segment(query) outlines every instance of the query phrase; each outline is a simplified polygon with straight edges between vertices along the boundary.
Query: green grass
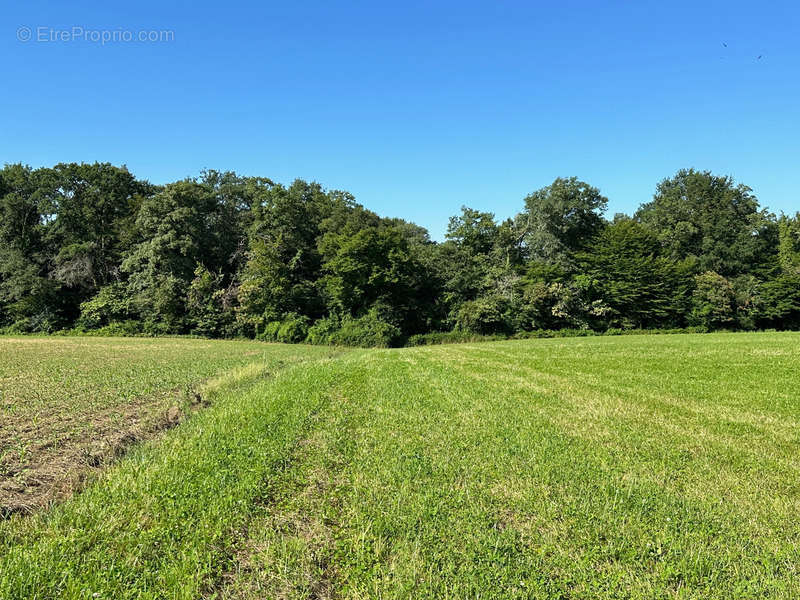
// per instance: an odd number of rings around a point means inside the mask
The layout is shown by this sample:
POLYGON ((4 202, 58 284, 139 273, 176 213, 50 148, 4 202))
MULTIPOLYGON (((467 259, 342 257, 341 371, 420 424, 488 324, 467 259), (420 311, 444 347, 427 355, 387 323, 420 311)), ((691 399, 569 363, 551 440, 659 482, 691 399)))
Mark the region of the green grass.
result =
POLYGON ((0 404, 5 412, 31 421, 49 413, 62 411, 95 412, 118 408, 134 399, 189 384, 256 360, 282 357, 288 359, 303 353, 290 347, 251 341, 230 341, 183 338, 26 337, 0 337, 0 404))
POLYGON ((264 380, 257 366, 212 385, 213 403, 156 443, 139 447, 85 492, 46 514, 0 522, 0 598, 200 598, 422 598, 794 598, 800 596, 798 549, 800 541, 800 335, 775 333, 553 339, 354 352, 287 367, 264 380))
POLYGON ((276 367, 309 357, 330 354, 329 350, 306 347, 273 345, 250 341, 227 341, 178 338, 10 337, 0 336, 0 504, 0 514, 5 506, 23 510, 40 506, 60 496, 68 495, 78 477, 90 472, 89 464, 97 464, 121 451, 129 440, 147 437, 167 425, 166 416, 172 406, 187 413, 192 410, 195 388, 208 378, 255 361, 271 364, 276 367))

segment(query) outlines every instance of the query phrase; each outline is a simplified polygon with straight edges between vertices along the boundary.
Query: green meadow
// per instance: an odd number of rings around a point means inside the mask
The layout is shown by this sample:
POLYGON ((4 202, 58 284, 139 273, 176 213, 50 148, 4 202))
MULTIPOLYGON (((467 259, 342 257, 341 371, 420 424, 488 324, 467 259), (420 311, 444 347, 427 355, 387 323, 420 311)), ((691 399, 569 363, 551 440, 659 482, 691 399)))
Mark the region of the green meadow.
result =
POLYGON ((795 598, 800 596, 800 335, 791 332, 699 335, 621 336, 508 341, 384 350, 335 350, 331 348, 166 338, 153 340, 1 338, 2 432, 44 411, 84 419, 96 401, 103 407, 148 406, 148 399, 188 385, 202 403, 191 409, 183 403, 181 423, 131 445, 123 455, 99 467, 72 496, 30 514, 12 513, 0 522, 0 598, 535 598, 795 598), (99 351, 88 371, 80 357, 93 344, 147 344, 146 354, 162 362, 163 386, 149 366, 129 370, 126 361, 102 363, 112 354, 99 351), (29 396, 21 373, 45 391, 29 396))

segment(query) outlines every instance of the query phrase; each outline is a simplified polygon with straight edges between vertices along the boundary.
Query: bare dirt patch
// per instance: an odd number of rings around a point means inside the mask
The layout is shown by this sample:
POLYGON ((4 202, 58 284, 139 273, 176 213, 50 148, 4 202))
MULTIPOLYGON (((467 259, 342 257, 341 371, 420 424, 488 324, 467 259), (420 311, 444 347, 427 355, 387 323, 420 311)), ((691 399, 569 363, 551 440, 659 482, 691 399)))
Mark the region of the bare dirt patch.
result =
POLYGON ((0 458, 0 519, 14 514, 26 514, 65 499, 81 489, 94 474, 123 455, 133 444, 153 437, 176 426, 190 413, 206 405, 197 392, 188 393, 180 388, 169 392, 140 398, 121 406, 92 414, 70 413, 58 413, 42 416, 32 427, 22 423, 4 422, 0 430, 0 448, 7 449, 0 458), (13 452, 13 448, 25 450, 13 452))
POLYGON ((223 372, 251 364, 262 364, 258 357, 277 350, 259 342, 164 338, 25 337, 0 337, 0 517, 32 511, 64 498, 78 490, 99 469, 120 456, 134 443, 177 425, 188 413, 203 405, 197 385, 223 372))

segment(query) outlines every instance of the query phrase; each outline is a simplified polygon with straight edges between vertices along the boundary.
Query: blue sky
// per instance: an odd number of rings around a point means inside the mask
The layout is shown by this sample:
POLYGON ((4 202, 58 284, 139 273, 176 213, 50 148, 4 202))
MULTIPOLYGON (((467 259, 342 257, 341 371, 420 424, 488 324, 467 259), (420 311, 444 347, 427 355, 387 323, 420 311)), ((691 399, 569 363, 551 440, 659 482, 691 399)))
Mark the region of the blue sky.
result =
POLYGON ((21 162, 36 166, 95 160, 127 165, 138 176, 159 183, 197 175, 204 167, 268 176, 285 184, 298 177, 319 181, 324 187, 350 190, 364 205, 386 216, 400 216, 428 227, 435 238, 442 237, 449 217, 463 204, 505 217, 518 213, 525 195, 561 176, 576 176, 600 188, 610 201, 609 212, 631 212, 651 198, 657 182, 687 166, 731 175, 754 189, 762 204, 776 212, 800 210, 795 181, 800 163, 800 10, 794 2, 519 2, 386 3, 372 2, 196 2, 5 2, 0 39, 4 83, 0 101, 0 163, 21 162), (167 30, 174 33, 171 42, 92 42, 103 31, 167 30), (28 26, 32 39, 19 42, 20 28, 28 26), (71 36, 67 41, 52 40, 51 30, 71 36))

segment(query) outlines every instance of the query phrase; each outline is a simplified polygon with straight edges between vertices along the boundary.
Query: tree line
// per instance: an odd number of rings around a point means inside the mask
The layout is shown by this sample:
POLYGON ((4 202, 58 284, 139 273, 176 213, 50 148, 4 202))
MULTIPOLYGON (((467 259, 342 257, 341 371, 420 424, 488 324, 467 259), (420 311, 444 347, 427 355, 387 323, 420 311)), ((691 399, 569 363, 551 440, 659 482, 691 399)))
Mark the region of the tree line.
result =
POLYGON ((231 172, 203 171, 202 176, 156 186, 108 163, 71 164, 35 169, 16 163, 0 169, 0 328, 6 332, 104 331, 109 333, 192 334, 215 337, 248 336, 280 341, 394 346, 417 334, 448 331, 503 335, 540 330, 579 329, 590 330, 700 327, 710 329, 800 329, 800 214, 777 217, 761 206, 750 188, 727 177, 688 168, 659 183, 653 198, 631 215, 605 216, 608 200, 596 188, 575 178, 561 178, 523 198, 518 215, 499 221, 494 214, 465 207, 450 219, 444 243, 433 242, 424 228, 401 219, 382 217, 360 205, 351 194, 300 180, 285 186, 263 177, 244 177, 231 172))

